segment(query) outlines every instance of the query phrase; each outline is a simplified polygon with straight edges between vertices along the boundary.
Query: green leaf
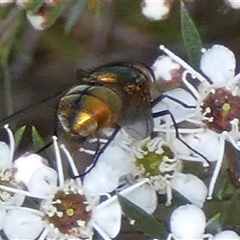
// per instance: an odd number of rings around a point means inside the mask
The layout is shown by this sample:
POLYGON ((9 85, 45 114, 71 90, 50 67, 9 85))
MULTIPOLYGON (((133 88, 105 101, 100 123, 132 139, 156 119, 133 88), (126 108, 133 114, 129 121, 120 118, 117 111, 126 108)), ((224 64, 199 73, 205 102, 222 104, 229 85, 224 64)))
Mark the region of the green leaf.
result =
POLYGON ((1 21, 4 20, 2 21, 6 20, 6 19, 11 12, 15 7, 15 3, 10 3, 12 4, 9 4, 5 6, 0 8, 0 19, 1 21))
POLYGON ((118 194, 118 198, 123 211, 128 218, 134 220, 134 223, 147 235, 152 238, 166 237, 167 236, 167 232, 165 228, 152 216, 147 213, 142 209, 131 202, 124 197, 118 194))
POLYGON ((44 148, 42 147, 46 146, 46 142, 45 141, 42 137, 38 131, 35 127, 36 126, 32 126, 32 138, 33 144, 35 148, 36 149, 38 150, 44 148))
POLYGON ((201 38, 195 25, 189 14, 187 9, 182 1, 181 2, 181 29, 183 42, 187 51, 188 56, 190 61, 193 65, 193 66, 197 67, 199 66, 199 62, 202 46, 201 38))
POLYGON ((48 27, 50 27, 57 19, 61 14, 65 8, 68 3, 69 5, 70 1, 66 1, 64 0, 62 1, 61 1, 55 6, 51 8, 48 8, 48 15, 49 23, 48 27))
POLYGON ((222 170, 219 175, 218 180, 215 187, 215 193, 214 195, 220 200, 230 199, 229 198, 229 196, 233 195, 233 194, 236 190, 236 189, 231 182, 229 178, 229 172, 225 170, 222 170))
MULTIPOLYGON (((2 68, 4 68, 8 67, 9 60, 11 55, 12 51, 13 50, 16 43, 19 39, 19 34, 20 34, 22 29, 22 25, 24 21, 24 16, 22 12, 18 17, 14 23, 11 27, 11 35, 8 40, 8 41, 4 47, 0 55, 0 61, 2 68)), ((10 29, 7 30, 10 31, 10 29)))
POLYGON ((69 13, 67 17, 68 17, 66 21, 65 27, 65 31, 68 33, 70 32, 72 28, 75 24, 85 8, 85 7, 87 0, 80 0, 82 1, 78 1, 73 5, 69 11, 69 13))
POLYGON ((95 19, 100 21, 102 18, 103 13, 104 5, 103 1, 97 1, 96 9, 94 13, 94 16, 97 18, 95 19))
POLYGON ((44 140, 38 131, 33 125, 32 127, 32 137, 33 145, 37 152, 37 153, 41 152, 41 156, 46 159, 48 159, 50 165, 53 166, 54 166, 54 162, 52 156, 52 154, 49 148, 49 147, 52 143, 53 142, 48 142, 48 143, 44 140))
POLYGON ((15 150, 17 149, 22 140, 24 134, 26 130, 26 126, 25 125, 21 127, 15 132, 14 136, 15 142, 15 150))
POLYGON ((205 230, 205 232, 210 233, 214 235, 220 232, 221 230, 222 232, 222 228, 220 220, 221 220, 221 214, 219 213, 217 214, 207 222, 205 230))
POLYGON ((222 218, 222 222, 223 226, 240 226, 240 214, 238 214, 240 207, 240 200, 239 202, 240 196, 240 189, 238 189, 234 194, 230 200, 229 201, 227 205, 227 207, 223 213, 222 218))
POLYGON ((29 1, 27 5, 26 3, 25 10, 30 11, 31 11, 32 14, 36 13, 43 5, 45 2, 45 0, 40 0, 36 1, 29 1))

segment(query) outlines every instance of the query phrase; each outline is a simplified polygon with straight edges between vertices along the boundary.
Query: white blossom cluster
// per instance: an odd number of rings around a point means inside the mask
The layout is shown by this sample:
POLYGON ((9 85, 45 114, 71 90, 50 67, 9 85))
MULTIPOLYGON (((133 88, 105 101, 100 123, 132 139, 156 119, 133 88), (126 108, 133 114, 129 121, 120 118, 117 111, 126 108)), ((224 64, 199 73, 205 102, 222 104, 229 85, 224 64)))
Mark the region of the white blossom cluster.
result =
MULTIPOLYGON (((180 81, 189 89, 176 88, 159 95, 153 100, 152 109, 155 136, 138 141, 129 136, 125 130, 121 129, 100 156, 96 164, 83 178, 72 179, 64 176, 61 155, 64 154, 69 163, 74 176, 78 176, 79 172, 70 153, 63 144, 59 149, 57 138, 53 136, 53 145, 56 159, 57 171, 49 166, 47 161, 38 155, 28 153, 14 160, 14 150, 15 146, 13 134, 9 127, 5 126, 9 139, 9 145, 0 141, 0 189, 1 213, 0 224, 3 234, 9 239, 93 239, 95 230, 104 239, 111 239, 117 236, 121 228, 122 211, 116 193, 120 194, 150 214, 154 213, 158 204, 158 196, 166 195, 166 206, 171 205, 173 198, 173 191, 177 192, 191 203, 185 206, 181 206, 174 211, 169 219, 171 232, 167 239, 219 239, 223 236, 227 239, 239 239, 235 232, 229 231, 224 231, 214 235, 205 232, 206 218, 202 210, 207 197, 211 199, 218 174, 221 168, 224 152, 225 141, 229 142, 239 151, 239 106, 235 104, 239 97, 239 83, 240 75, 235 75, 235 59, 233 53, 226 47, 217 44, 207 50, 204 49, 200 64, 200 68, 204 75, 196 71, 181 59, 163 46, 159 48, 164 52, 155 62, 152 67, 158 83, 180 81), (204 167, 208 167, 212 162, 217 162, 208 188, 200 178, 189 172, 185 172, 184 165, 186 161, 191 162, 200 162, 204 167), (24 201, 29 198, 35 201, 36 208, 26 207, 24 201)), ((90 152, 82 147, 81 151, 90 152)))
MULTIPOLYGON (((9 147, 6 143, 2 142, 0 150, 2 166, 1 183, 0 187, 1 191, 2 207, 2 230, 8 239, 34 239, 40 235, 39 239, 65 238, 92 239, 94 233, 93 228, 101 235, 103 239, 111 239, 117 235, 120 229, 121 223, 121 209, 117 199, 116 195, 111 196, 109 193, 118 188, 120 178, 127 174, 131 175, 132 179, 129 183, 118 192, 142 208, 151 215, 157 207, 157 191, 161 194, 167 193, 167 205, 171 204, 171 188, 178 190, 193 202, 202 207, 206 192, 206 187, 198 178, 190 174, 186 175, 182 174, 178 171, 178 160, 173 158, 173 162, 164 162, 158 167, 163 174, 167 171, 176 173, 176 180, 173 175, 141 177, 140 172, 144 169, 139 170, 133 166, 132 157, 131 152, 126 151, 118 145, 112 145, 105 151, 95 167, 91 172, 84 177, 83 182, 79 179, 65 179, 62 167, 61 156, 56 137, 53 138, 57 167, 57 171, 47 165, 47 161, 40 156, 35 154, 26 154, 13 161, 14 143, 13 135, 10 129, 6 126, 10 141, 9 147), (35 198, 39 199, 39 209, 34 209, 21 206, 26 197, 35 198), (113 156, 112 151, 119 153, 119 159, 116 158, 115 165, 121 164, 115 172, 112 163, 107 160, 113 156), (199 192, 198 196, 187 193, 187 189, 193 189, 197 184, 199 187, 199 192), (99 198, 103 196, 108 199, 102 202, 99 198), (122 165, 120 160, 125 161, 122 165)), ((74 175, 78 176, 79 173, 70 154, 62 144, 61 148, 68 160, 74 175)), ((149 149, 159 150, 162 144, 166 144, 161 138, 157 138, 152 141, 147 139, 149 149)), ((139 155, 140 145, 133 151, 135 155, 139 155)), ((118 136, 118 140, 124 136, 118 136)), ((126 132, 120 133, 125 136, 126 132)))
MULTIPOLYGON (((178 130, 178 140, 171 141, 179 155, 189 155, 193 157, 190 161, 200 161, 204 166, 215 165, 214 171, 209 184, 207 199, 211 199, 218 176, 221 169, 224 156, 226 152, 225 147, 227 141, 238 151, 240 150, 239 146, 240 134, 239 127, 240 115, 239 102, 240 93, 239 88, 240 74, 235 74, 236 62, 233 52, 221 45, 215 45, 208 49, 202 49, 202 56, 200 62, 200 72, 196 71, 184 61, 163 46, 159 47, 166 55, 159 57, 152 66, 155 73, 157 80, 163 83, 176 82, 176 76, 182 82, 184 87, 178 87, 168 91, 164 92, 160 99, 153 107, 153 113, 161 111, 169 112, 167 114, 155 119, 154 130, 167 133, 178 130)), ((172 213, 170 221, 170 226, 171 232, 168 239, 239 239, 239 237, 235 232, 228 230, 222 231, 215 235, 205 233, 206 219, 204 212, 196 205, 189 205, 181 206, 172 213)))
MULTIPOLYGON (((152 21, 165 20, 169 15, 173 1, 174 0, 142 0, 141 5, 142 14, 147 18, 152 21)), ((235 9, 240 9, 240 1, 238 0, 224 0, 227 6, 228 5, 230 8, 235 9)), ((185 0, 185 2, 191 4, 195 4, 196 6, 202 2, 198 1, 192 0, 189 1, 185 0)))
MULTIPOLYGON (((0 142, 0 228, 2 239, 71 239, 90 240, 95 239, 95 233, 105 240, 113 239, 120 233, 123 214, 118 198, 120 194, 152 216, 158 206, 159 199, 165 198, 164 204, 168 207, 172 205, 176 196, 190 204, 177 206, 168 219, 169 225, 167 240, 194 239, 240 239, 234 231, 221 229, 215 234, 208 233, 207 226, 207 218, 203 210, 207 200, 211 200, 215 195, 215 187, 226 153, 226 143, 230 144, 236 151, 240 151, 240 74, 235 74, 236 60, 232 51, 221 45, 215 45, 208 49, 202 49, 202 54, 198 71, 184 61, 164 46, 160 46, 161 54, 151 66, 157 82, 153 83, 151 109, 153 119, 153 135, 139 141, 130 136, 124 129, 120 129, 94 164, 86 169, 87 173, 80 178, 72 178, 64 174, 62 161, 66 159, 74 176, 79 176, 83 169, 78 169, 68 149, 63 145, 59 146, 57 137, 53 136, 53 148, 55 156, 54 160, 56 167, 49 166, 50 159, 46 160, 37 154, 27 153, 14 160, 15 142, 13 134, 8 125, 4 126, 10 143, 0 142), (200 168, 214 169, 209 182, 190 171, 185 170, 186 162, 194 163, 200 168), (174 86, 162 93, 161 86, 174 86)), ((56 20, 51 18, 55 7, 66 1, 50 0, 45 0, 41 8, 33 13, 30 10, 34 1, 24 0, 0 0, 0 7, 4 7, 10 4, 15 4, 21 10, 25 11, 28 20, 36 30, 44 30, 56 20)), ((174 0, 142 0, 141 5, 142 14, 151 21, 163 20, 168 17, 174 0)), ((240 0, 225 0, 226 5, 234 9, 240 9, 240 0)), ((91 153, 90 149, 84 149, 79 144, 79 151, 91 153)))
MULTIPOLYGON (((235 75, 236 62, 233 53, 226 47, 219 45, 215 45, 208 50, 203 49, 200 64, 201 73, 196 71, 188 64, 163 46, 159 48, 166 54, 160 56, 155 62, 152 67, 156 77, 156 81, 161 83, 181 81, 186 88, 175 88, 165 92, 153 100, 152 109, 154 120, 154 127, 155 137, 136 142, 122 129, 100 157, 95 167, 84 179, 84 183, 95 192, 103 185, 109 185, 109 191, 116 189, 122 181, 128 182, 122 188, 141 182, 145 182, 141 187, 141 195, 137 189, 126 197, 151 215, 157 207, 158 195, 166 195, 166 206, 171 204, 173 190, 178 192, 204 214, 200 208, 204 205, 206 198, 211 199, 224 156, 226 141, 230 142, 236 150, 239 150, 239 120, 240 116, 239 101, 239 74, 235 75), (201 179, 190 173, 184 173, 183 168, 186 161, 202 163, 203 167, 215 166, 208 189, 201 179), (99 182, 98 176, 101 176, 101 182, 99 182)), ((169 235, 169 239, 202 239, 207 237, 211 239, 219 239, 223 236, 227 239, 231 239, 234 234, 230 231, 219 232, 216 236, 205 233, 205 219, 201 224, 181 219, 174 225, 176 219, 174 218, 170 220, 171 226, 181 225, 172 229, 172 234, 169 235), (185 229, 193 229, 192 233, 185 229)), ((182 216, 189 215, 192 220, 191 215, 187 210, 182 216)))
MULTIPOLYGON (((178 207, 172 214, 169 220, 170 226, 168 239, 239 239, 236 233, 229 231, 223 231, 213 235, 205 232, 206 218, 202 209, 207 197, 211 200, 214 188, 221 167, 225 149, 225 141, 230 142, 238 151, 240 146, 239 141, 239 107, 237 103, 239 98, 239 83, 240 75, 235 75, 235 57, 229 49, 220 45, 215 45, 208 50, 204 49, 200 64, 200 68, 204 75, 196 71, 185 62, 163 46, 159 48, 164 52, 155 62, 152 67, 156 78, 156 84, 182 81, 186 88, 176 88, 157 95, 152 104, 152 112, 154 123, 154 136, 139 141, 132 138, 124 129, 120 130, 100 156, 93 168, 86 168, 87 173, 82 179, 66 177, 63 172, 62 155, 66 158, 74 176, 79 176, 79 172, 71 155, 64 145, 59 148, 57 138, 53 136, 53 145, 57 170, 48 165, 48 161, 36 154, 26 154, 14 160, 14 137, 8 126, 5 127, 9 137, 9 146, 4 142, 0 142, 0 188, 1 213, 0 224, 3 234, 9 239, 93 239, 95 231, 105 240, 114 238, 119 234, 121 227, 122 211, 116 193, 122 195, 149 214, 153 214, 157 208, 159 196, 166 196, 166 207, 171 205, 176 192, 192 204, 178 207), (215 162, 216 166, 208 188, 198 176, 184 170, 185 161, 197 163, 199 161, 204 168, 215 162), (23 203, 27 199, 31 199, 37 207, 33 208, 23 203)), ((89 153, 90 151, 79 146, 79 150, 89 153)))
MULTIPOLYGON (((225 141, 230 142, 236 150, 240 150, 239 139, 240 141, 239 127, 240 111, 238 102, 240 98, 239 86, 240 74, 235 75, 235 71, 236 63, 234 55, 228 48, 220 45, 215 45, 208 50, 203 49, 203 54, 200 63, 200 68, 204 75, 197 72, 190 66, 163 46, 159 47, 167 54, 166 58, 170 58, 180 65, 184 70, 182 74, 182 80, 188 90, 179 87, 164 93, 164 99, 153 107, 153 111, 160 109, 168 109, 174 117, 175 122, 179 124, 184 122, 187 125, 191 124, 191 129, 184 127, 178 128, 179 135, 189 147, 184 146, 178 147, 178 151, 185 153, 193 150, 192 155, 201 157, 197 160, 204 163, 202 164, 209 165, 206 161, 210 162, 216 162, 216 166, 209 186, 208 198, 211 199, 215 183, 218 175, 221 168, 225 150, 225 141), (191 82, 194 79, 198 81, 196 85, 191 82)), ((156 130, 165 131, 167 122, 172 120, 167 116, 158 120, 158 125, 155 125, 156 130), (162 124, 161 120, 165 121, 162 124)), ((161 71, 161 62, 163 61, 160 57, 154 64, 155 71, 161 71)), ((176 68, 172 63, 172 67, 176 68)), ((173 126, 173 122, 170 124, 173 126)))
POLYGON ((55 0, 45 0, 42 6, 38 11, 34 11, 34 12, 30 10, 36 3, 35 1, 25 0, 0 0, 0 7, 4 7, 10 4, 16 3, 16 6, 21 10, 26 11, 26 16, 28 20, 31 24, 36 30, 43 30, 52 25, 53 21, 55 20, 52 16, 51 12, 54 11, 54 8, 58 7, 59 4, 61 4, 61 1, 55 0))

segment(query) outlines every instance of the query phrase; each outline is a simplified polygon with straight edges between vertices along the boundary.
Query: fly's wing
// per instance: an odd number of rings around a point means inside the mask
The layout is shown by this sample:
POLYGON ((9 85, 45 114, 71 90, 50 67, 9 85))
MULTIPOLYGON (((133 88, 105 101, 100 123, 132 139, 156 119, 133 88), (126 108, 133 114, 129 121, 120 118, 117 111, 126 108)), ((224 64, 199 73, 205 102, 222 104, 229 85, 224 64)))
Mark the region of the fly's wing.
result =
POLYGON ((147 96, 145 96, 144 100, 141 96, 137 95, 133 95, 129 97, 129 101, 123 101, 126 103, 126 107, 122 109, 122 112, 121 117, 119 120, 119 125, 126 130, 128 134, 137 140, 141 140, 151 135, 151 134, 153 130, 153 121, 151 111, 150 102, 150 98, 147 96))
POLYGON ((3 118, 0 121, 0 125, 1 127, 5 125, 6 124, 16 123, 27 118, 29 114, 30 115, 35 115, 38 110, 41 111, 41 108, 48 105, 48 106, 52 104, 56 105, 56 104, 65 91, 66 90, 61 90, 61 91, 56 93, 53 95, 47 97, 36 103, 31 104, 23 109, 17 111, 11 115, 3 118))
MULTIPOLYGON (((52 136, 56 134, 57 123, 56 120, 56 111, 58 102, 62 95, 64 94, 65 90, 62 90, 54 94, 45 98, 39 102, 33 103, 29 105, 25 108, 21 110, 17 111, 13 114, 9 116, 5 117, 0 120, 0 126, 1 133, 5 132, 3 125, 8 124, 10 129, 12 130, 14 134, 23 126, 26 126, 26 129, 22 139, 18 148, 17 154, 22 154, 21 153, 26 151, 37 152, 46 144, 50 143, 52 139, 52 136), (40 134, 45 141, 36 143, 33 139, 37 136, 33 137, 32 126, 34 126, 40 134)), ((0 136, 1 141, 9 142, 9 137, 1 138, 2 134, 0 136)))

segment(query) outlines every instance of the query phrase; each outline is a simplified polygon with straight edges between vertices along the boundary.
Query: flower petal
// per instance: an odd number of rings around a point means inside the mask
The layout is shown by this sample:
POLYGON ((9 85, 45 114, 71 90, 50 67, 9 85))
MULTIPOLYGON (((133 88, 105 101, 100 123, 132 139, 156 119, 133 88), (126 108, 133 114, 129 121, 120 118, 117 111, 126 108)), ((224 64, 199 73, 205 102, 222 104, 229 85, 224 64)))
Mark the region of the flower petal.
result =
POLYGON ((3 7, 6 6, 6 5, 11 3, 15 1, 13 0, 0 0, 0 4, 2 8, 3 7))
POLYGON ((93 195, 98 195, 105 192, 110 192, 114 190, 119 186, 119 178, 131 172, 132 168, 132 159, 130 154, 118 145, 114 145, 108 147, 101 155, 95 167, 84 177, 83 184, 86 189, 93 195))
POLYGON ((173 236, 174 239, 203 239, 203 236, 205 228, 206 222, 206 218, 203 212, 199 207, 189 204, 181 206, 174 210, 171 216, 170 223, 171 229, 173 236))
POLYGON ((117 170, 118 171, 120 176, 126 175, 127 174, 131 172, 132 168, 133 157, 131 156, 129 152, 125 151, 122 147, 118 146, 114 145, 116 146, 109 146, 104 152, 99 159, 99 162, 103 161, 109 166, 113 169, 117 170))
POLYGON ((156 210, 157 206, 157 196, 156 191, 152 189, 149 185, 146 184, 134 190, 126 195, 123 196, 138 206, 148 213, 151 214, 156 210))
POLYGON ((12 162, 11 163, 10 154, 10 149, 8 145, 4 142, 0 142, 0 169, 2 170, 10 167, 12 162))
POLYGON ((35 197, 44 198, 45 198, 51 194, 52 194, 53 188, 54 190, 57 186, 57 172, 53 169, 49 167, 44 166, 37 169, 31 177, 27 186, 30 193, 32 193, 35 197))
POLYGON ((172 3, 168 0, 155 1, 149 0, 143 0, 142 5, 142 14, 144 15, 150 20, 154 21, 159 20, 163 20, 167 18, 169 13, 170 7, 170 3, 172 3))
POLYGON ((240 1, 234 0, 225 0, 226 4, 228 4, 231 8, 236 9, 240 9, 240 1))
POLYGON ((177 173, 175 177, 173 178, 171 182, 171 186, 192 203, 198 206, 198 207, 202 207, 207 195, 207 188, 205 184, 197 177, 191 174, 187 174, 177 173))
POLYGON ((234 240, 232 239, 236 240, 239 240, 240 238, 234 231, 227 230, 222 232, 221 232, 214 236, 213 240, 234 240))
MULTIPOLYGON (((110 145, 115 146, 115 145, 120 146, 124 149, 126 148, 127 149, 129 145, 133 143, 136 140, 128 134, 123 128, 121 128, 116 135, 110 145)), ((107 136, 110 137, 111 137, 114 131, 111 131, 111 134, 107 136)))
POLYGON ((21 156, 21 157, 14 161, 15 174, 15 178, 17 182, 22 183, 26 186, 28 185, 29 180, 36 170, 41 167, 46 166, 46 160, 41 157, 40 155, 34 154, 25 154, 21 156))
POLYGON ((48 28, 49 23, 49 19, 47 18, 46 13, 43 12, 42 14, 38 13, 32 14, 31 12, 27 12, 26 17, 27 15, 27 18, 33 27, 37 30, 44 30, 47 26, 48 28))
POLYGON ((8 239, 36 239, 44 228, 43 222, 41 216, 34 214, 31 212, 21 209, 15 209, 13 210, 9 210, 7 213, 5 220, 3 229, 8 239))
POLYGON ((213 47, 205 52, 201 58, 200 67, 204 74, 206 74, 213 83, 219 83, 223 84, 230 80, 234 77, 236 64, 235 57, 232 51, 225 47, 220 45, 214 45, 213 47))
POLYGON ((103 193, 107 192, 111 192, 117 188, 119 184, 119 177, 118 171, 115 170, 104 162, 100 162, 84 177, 83 184, 84 188, 87 189, 91 196, 96 196, 103 193))
POLYGON ((0 210, 0 230, 3 228, 5 220, 6 213, 6 209, 2 208, 0 210))
POLYGON ((180 80, 181 74, 180 76, 181 70, 181 66, 177 63, 172 60, 173 59, 167 56, 161 56, 159 57, 158 57, 152 66, 156 80, 159 81, 163 80, 164 81, 170 81, 176 78, 179 78, 180 80))
POLYGON ((15 206, 21 206, 23 203, 25 199, 25 195, 24 195, 21 193, 14 193, 14 195, 10 201, 4 203, 7 205, 10 206, 12 205, 15 206))
POLYGON ((209 161, 217 161, 218 159, 219 154, 220 140, 218 136, 216 134, 209 130, 207 130, 207 131, 194 134, 184 135, 186 136, 182 137, 187 144, 197 151, 205 156, 208 160, 209 161))
POLYGON ((103 208, 100 209, 95 212, 94 219, 95 223, 111 238, 112 238, 116 237, 120 230, 121 222, 121 209, 119 203, 116 201, 112 203, 103 208))
MULTIPOLYGON (((183 106, 179 103, 180 102, 184 104, 188 106, 196 106, 196 101, 195 99, 190 93, 183 89, 179 88, 173 90, 165 92, 163 96, 169 96, 170 98, 166 97, 158 103, 152 108, 152 112, 155 113, 160 112, 164 110, 168 110, 173 116, 176 122, 179 122, 187 118, 190 114, 194 113, 195 109, 193 108, 187 108, 183 106), (177 102, 173 100, 175 99, 179 102, 177 102)), ((169 114, 165 116, 161 116, 160 118, 166 122, 170 122, 172 126, 172 121, 169 115, 169 114)), ((157 130, 159 118, 155 118, 154 121, 154 126, 157 132, 157 130)))

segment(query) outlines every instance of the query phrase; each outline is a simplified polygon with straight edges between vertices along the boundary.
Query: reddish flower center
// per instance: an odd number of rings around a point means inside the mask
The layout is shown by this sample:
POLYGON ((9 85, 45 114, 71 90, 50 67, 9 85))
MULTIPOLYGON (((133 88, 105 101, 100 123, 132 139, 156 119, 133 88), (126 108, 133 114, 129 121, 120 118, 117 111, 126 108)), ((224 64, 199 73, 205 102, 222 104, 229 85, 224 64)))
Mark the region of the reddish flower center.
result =
POLYGON ((55 194, 55 196, 52 200, 51 206, 49 208, 46 218, 49 223, 53 224, 55 228, 59 229, 60 232, 67 235, 71 235, 80 236, 84 234, 81 230, 81 228, 85 228, 88 224, 91 217, 91 209, 84 195, 74 192, 70 191, 67 193, 63 191, 60 191, 55 194))
POLYGON ((207 127, 212 130, 218 133, 222 133, 222 132, 226 131, 228 132, 232 130, 233 121, 236 120, 235 123, 239 124, 240 116, 240 96, 234 96, 231 92, 226 89, 222 87, 210 92, 201 105, 201 109, 204 116, 203 120, 207 127))

